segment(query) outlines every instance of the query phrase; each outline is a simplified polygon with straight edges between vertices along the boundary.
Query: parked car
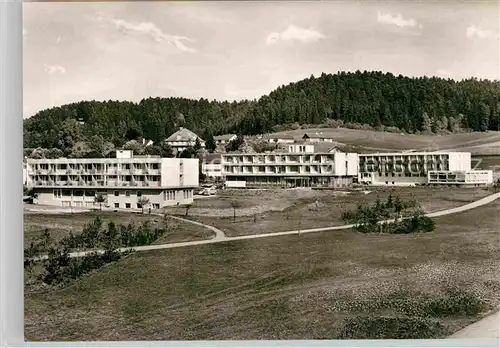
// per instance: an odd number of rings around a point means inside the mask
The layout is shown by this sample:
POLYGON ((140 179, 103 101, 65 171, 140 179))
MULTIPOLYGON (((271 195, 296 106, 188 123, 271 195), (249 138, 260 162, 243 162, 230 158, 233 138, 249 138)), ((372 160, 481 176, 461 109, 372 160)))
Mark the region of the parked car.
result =
POLYGON ((216 191, 215 187, 211 187, 209 188, 205 188, 202 194, 205 196, 216 195, 217 193, 217 189, 216 191))

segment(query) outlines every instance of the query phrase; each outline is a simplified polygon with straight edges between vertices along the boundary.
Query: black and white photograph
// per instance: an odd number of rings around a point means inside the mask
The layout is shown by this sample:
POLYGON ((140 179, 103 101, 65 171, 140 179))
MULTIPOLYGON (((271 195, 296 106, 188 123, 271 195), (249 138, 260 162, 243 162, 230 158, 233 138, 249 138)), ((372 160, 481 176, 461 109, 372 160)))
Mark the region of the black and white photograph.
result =
POLYGON ((25 341, 163 341, 499 339, 500 315, 500 6, 498 1, 241 1, 23 2, 23 162, 24 324, 25 341))

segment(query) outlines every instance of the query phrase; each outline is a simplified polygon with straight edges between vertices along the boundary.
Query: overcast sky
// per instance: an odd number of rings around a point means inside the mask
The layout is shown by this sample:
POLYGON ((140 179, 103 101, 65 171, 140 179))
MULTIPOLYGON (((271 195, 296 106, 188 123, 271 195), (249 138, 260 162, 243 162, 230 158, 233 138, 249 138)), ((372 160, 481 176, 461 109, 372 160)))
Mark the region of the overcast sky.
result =
POLYGON ((449 0, 433 3, 373 1, 358 2, 348 1, 308 2, 199 2, 24 3, 24 117, 28 117, 45 108, 83 100, 123 100, 138 101, 143 98, 176 96, 225 100, 254 99, 281 85, 324 72, 379 70, 411 76, 434 75, 459 79, 473 76, 478 78, 499 79, 499 1, 462 2, 449 0))

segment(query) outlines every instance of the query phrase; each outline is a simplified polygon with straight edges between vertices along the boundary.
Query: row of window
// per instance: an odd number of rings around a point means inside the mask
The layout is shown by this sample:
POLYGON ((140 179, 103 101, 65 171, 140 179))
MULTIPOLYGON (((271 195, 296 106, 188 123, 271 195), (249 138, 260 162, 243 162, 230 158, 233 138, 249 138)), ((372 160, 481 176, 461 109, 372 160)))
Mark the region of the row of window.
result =
MULTIPOLYGON (((62 206, 65 207, 72 207, 70 206, 77 207, 85 207, 84 202, 80 201, 70 202, 72 201, 62 201, 62 206)), ((115 209, 124 208, 128 209, 132 208, 132 204, 130 203, 126 203, 122 206, 118 203, 114 203, 114 207, 115 209)), ((156 203, 152 203, 152 209, 159 209, 160 205, 156 203)), ((91 206, 95 206, 99 204, 94 203, 91 203, 87 202, 87 207, 91 206)), ((137 203, 135 206, 136 209, 141 209, 142 205, 137 203)))
MULTIPOLYGON (((69 190, 54 190, 53 193, 54 198, 60 198, 63 196, 71 196, 73 191, 69 190)), ((96 195, 96 191, 85 191, 74 191, 73 196, 82 197, 80 196, 93 197, 96 195)), ((175 200, 176 195, 176 191, 173 190, 163 191, 164 200, 175 200)), ((183 190, 184 199, 192 198, 192 190, 183 190)), ((142 197, 142 191, 136 191, 136 197, 142 197)), ((130 197, 130 191, 125 191, 124 193, 125 197, 130 197)), ((119 197, 120 195, 120 191, 114 191, 114 196, 119 197)), ((102 194, 107 194, 106 192, 102 194)))
MULTIPOLYGON (((30 165, 35 169, 47 170, 50 168, 59 170, 74 169, 78 170, 82 169, 89 170, 102 170, 104 167, 103 163, 99 165, 87 164, 51 164, 42 163, 38 164, 30 165)), ((152 163, 147 166, 143 164, 136 164, 125 163, 121 164, 121 169, 130 169, 141 170, 146 169, 159 170, 159 163, 152 163)), ((106 164, 108 169, 117 168, 119 164, 115 163, 106 164)))
POLYGON ((164 191, 163 193, 163 197, 164 201, 169 200, 175 200, 175 196, 176 192, 172 190, 168 190, 170 191, 164 191))

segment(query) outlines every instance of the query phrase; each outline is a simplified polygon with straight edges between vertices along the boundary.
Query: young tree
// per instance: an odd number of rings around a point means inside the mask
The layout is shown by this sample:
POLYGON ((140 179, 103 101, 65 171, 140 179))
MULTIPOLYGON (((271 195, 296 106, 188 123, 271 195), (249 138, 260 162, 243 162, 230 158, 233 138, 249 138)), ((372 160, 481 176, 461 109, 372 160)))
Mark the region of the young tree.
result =
POLYGON ((143 215, 144 213, 144 208, 150 204, 150 201, 147 197, 143 196, 142 196, 138 198, 138 204, 141 208, 142 210, 143 215))
POLYGON ((394 210, 396 214, 396 221, 400 218, 401 212, 402 212, 404 208, 403 203, 398 195, 396 198, 394 202, 394 210))
POLYGON ((210 131, 206 131, 203 137, 204 137, 206 149, 211 153, 216 149, 216 144, 213 136, 211 132, 210 131))
POLYGON ((422 116, 422 120, 421 129, 424 133, 425 132, 431 131, 432 126, 432 122, 430 118, 426 112, 424 112, 422 116))
POLYGON ((179 154, 179 158, 195 158, 197 153, 195 149, 192 147, 188 147, 179 154))
POLYGON ((115 250, 117 246, 117 241, 119 233, 117 228, 114 222, 110 221, 107 227, 108 228, 103 230, 101 239, 102 241, 103 247, 105 251, 110 252, 115 250))
POLYGON ((191 208, 192 204, 187 204, 186 207, 185 215, 187 218, 189 210, 191 208))
POLYGON ((393 208, 393 204, 392 193, 390 193, 387 200, 386 204, 386 208, 390 208, 389 209, 393 208))
POLYGON ((230 204, 233 209, 233 222, 235 222, 236 218, 236 210, 241 207, 241 203, 239 201, 235 200, 231 200, 230 203, 230 204))
POLYGON ((497 179, 493 185, 493 189, 495 193, 500 191, 500 178, 498 179, 497 179))
POLYGON ((201 148, 201 143, 199 138, 196 138, 196 139, 195 143, 193 147, 194 151, 198 152, 201 148))
POLYGON ((94 202, 98 204, 99 204, 100 209, 102 212, 102 204, 105 203, 106 203, 107 199, 105 195, 101 193, 98 193, 94 198, 94 202))
POLYGON ((237 138, 229 142, 226 147, 226 151, 230 152, 233 151, 238 151, 240 147, 244 142, 244 138, 241 134, 237 135, 237 138))

